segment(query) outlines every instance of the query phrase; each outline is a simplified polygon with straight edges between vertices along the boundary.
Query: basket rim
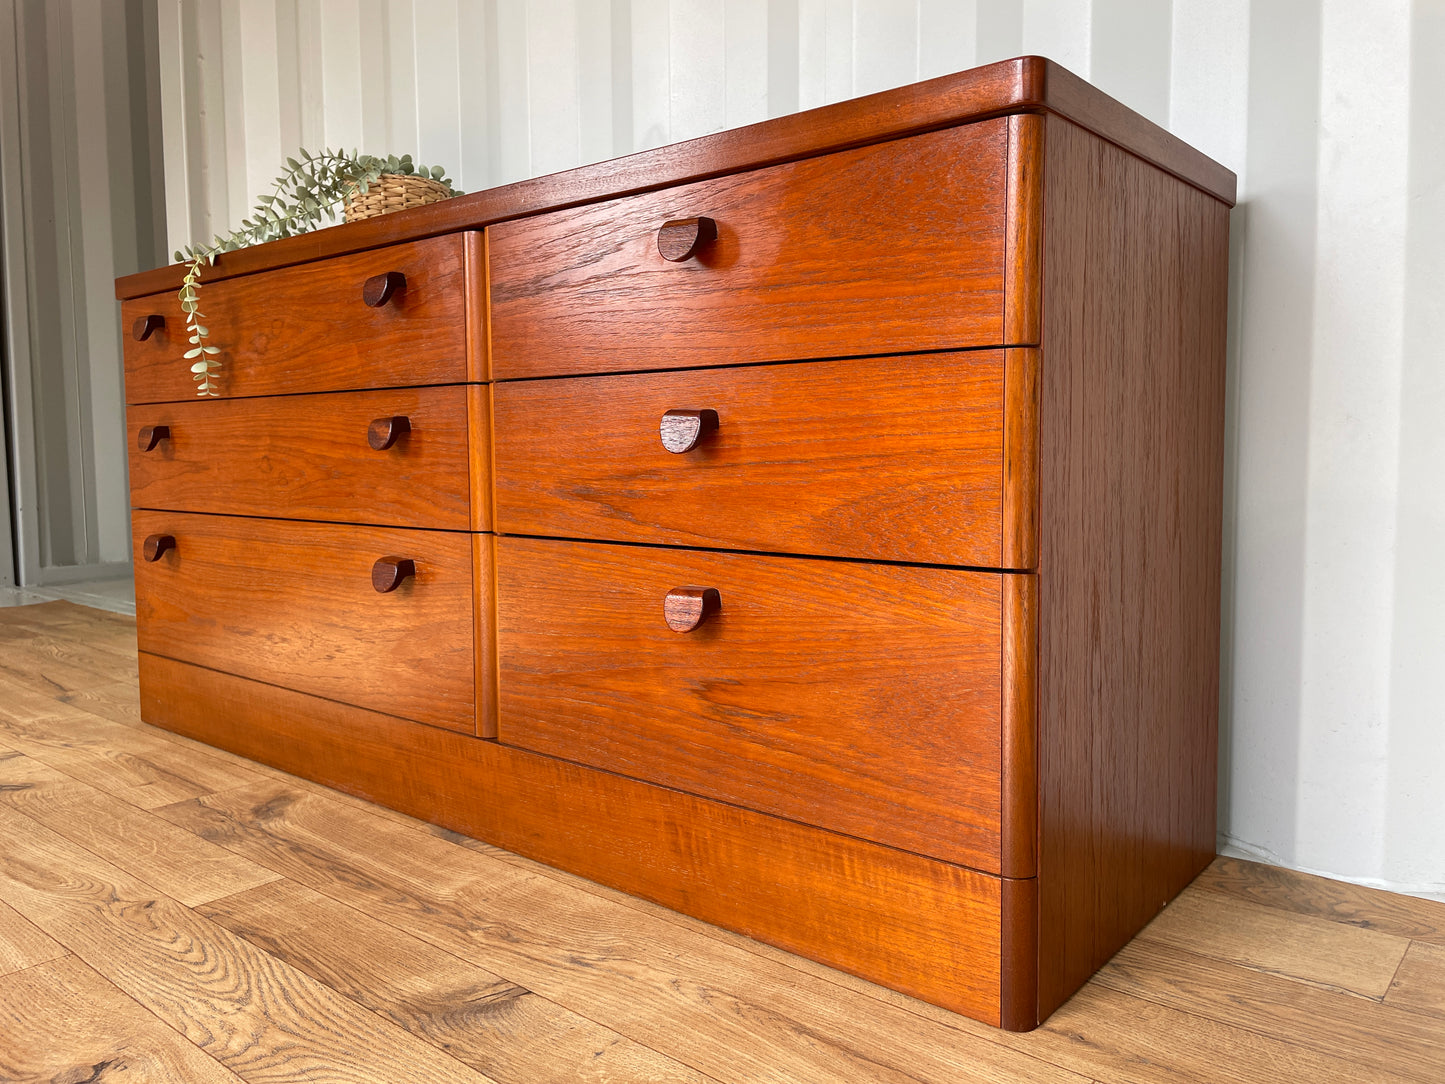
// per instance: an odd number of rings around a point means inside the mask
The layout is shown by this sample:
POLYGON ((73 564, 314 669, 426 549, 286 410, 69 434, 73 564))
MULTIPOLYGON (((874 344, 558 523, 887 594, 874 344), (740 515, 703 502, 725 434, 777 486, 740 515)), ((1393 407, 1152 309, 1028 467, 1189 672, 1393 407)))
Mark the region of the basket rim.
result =
POLYGON ((368 185, 367 189, 363 192, 358 181, 349 180, 344 183, 353 191, 353 197, 367 195, 379 188, 390 187, 404 187, 411 185, 427 187, 447 191, 449 187, 439 180, 418 174, 382 173, 368 185))

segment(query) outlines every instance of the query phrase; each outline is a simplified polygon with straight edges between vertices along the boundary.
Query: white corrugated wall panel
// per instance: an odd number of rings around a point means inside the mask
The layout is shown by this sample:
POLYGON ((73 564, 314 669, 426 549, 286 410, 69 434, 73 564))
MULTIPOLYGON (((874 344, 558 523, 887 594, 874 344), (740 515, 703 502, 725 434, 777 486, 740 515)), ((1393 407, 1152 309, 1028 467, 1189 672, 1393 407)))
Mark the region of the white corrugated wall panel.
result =
MULTIPOLYGON (((150 119, 151 91, 145 72, 147 36, 166 30, 173 77, 178 79, 202 28, 184 25, 179 7, 158 12, 137 0, 0 0, 0 70, 5 77, 0 110, 0 237, 5 249, 0 284, 0 330, 5 335, 4 396, 7 478, 16 518, 1 512, 0 582, 11 581, 11 528, 18 581, 25 585, 122 574, 128 564, 130 540, 119 312, 112 280, 163 258, 152 213, 152 154, 160 152, 138 117, 150 119)), ((225 129, 208 130, 203 115, 195 123, 196 143, 186 139, 188 107, 215 102, 183 94, 175 81, 173 168, 185 176, 199 170, 197 192, 202 212, 212 197, 225 205, 225 168, 214 185, 206 170, 211 159, 227 160, 225 129)), ((172 231, 185 236, 193 226, 191 201, 177 199, 172 231)), ((203 40, 213 45, 220 29, 219 18, 203 40)))
POLYGON ((1390 702, 1395 536, 1397 513, 1409 127, 1409 5, 1360 5, 1354 0, 1324 0, 1321 23, 1320 110, 1313 328, 1309 386, 1301 698, 1295 860, 1312 869, 1338 864, 1365 877, 1381 877, 1390 702))
POLYGON ((1423 888, 1440 880, 1439 852, 1418 843, 1421 830, 1440 835, 1445 824, 1445 799, 1440 752, 1445 699, 1445 574, 1445 504, 1441 472, 1445 459, 1445 271, 1445 111, 1439 108, 1445 97, 1445 4, 1415 5, 1410 64, 1409 164, 1406 178, 1405 279, 1393 597, 1395 602, 1391 640, 1391 682, 1383 856, 1384 880, 1423 888))

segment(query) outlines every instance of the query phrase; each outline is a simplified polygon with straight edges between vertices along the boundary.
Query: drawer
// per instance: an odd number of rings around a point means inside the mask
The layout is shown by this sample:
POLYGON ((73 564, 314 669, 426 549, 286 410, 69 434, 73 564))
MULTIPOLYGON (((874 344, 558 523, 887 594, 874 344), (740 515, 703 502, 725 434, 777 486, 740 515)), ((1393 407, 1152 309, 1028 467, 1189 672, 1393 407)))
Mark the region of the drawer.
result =
MULTIPOLYGON (((497 524, 506 532, 1002 568, 1028 556, 1017 546, 1004 553, 1005 521, 1015 537, 1032 526, 1032 470, 1004 466, 1034 462, 1032 375, 1036 351, 1016 349, 891 358, 498 383, 494 388, 497 524), (699 429, 694 447, 670 452, 659 435, 667 411, 715 412, 716 430, 699 429), (1024 416, 1018 424, 1005 426, 1006 410, 1024 416), (1006 391, 1022 387, 1012 403, 1006 391)), ((691 419, 680 416, 670 423, 685 428, 691 419)))
POLYGON ((501 537, 497 538, 498 736, 504 743, 991 872, 1000 870, 1002 574, 501 537), (675 632, 664 619, 664 599, 677 587, 715 588, 719 607, 688 632, 675 632))
POLYGON ((1003 345, 1007 119, 1001 118, 859 149, 489 226, 492 373, 499 379, 593 372, 686 368, 733 363, 1003 345), (666 222, 700 217, 714 221, 716 238, 679 263, 662 258, 658 232, 666 222))
POLYGON ((139 649, 319 696, 468 733, 476 732, 473 565, 489 565, 485 543, 491 536, 144 511, 133 514, 139 649), (383 556, 412 559, 416 573, 390 592, 380 593, 373 584, 373 565, 383 556), (153 535, 174 540, 154 561, 147 560, 146 540, 153 535))
MULTIPOLYGON (((221 350, 220 395, 230 397, 453 383, 479 378, 468 366, 466 321, 470 279, 480 272, 480 237, 474 233, 451 235, 209 283, 202 278, 200 305, 210 344, 221 350), (362 298, 367 279, 390 272, 404 274, 406 284, 374 308, 362 298)), ((173 292, 123 302, 127 400, 133 403, 196 399, 195 383, 183 353, 189 348, 184 317, 173 292), (165 324, 142 341, 134 339, 134 324, 149 314, 163 315, 165 324)))
POLYGON ((487 530, 486 387, 478 385, 136 405, 128 409, 131 498, 135 507, 467 530, 487 530), (469 462, 469 413, 480 427, 476 465, 469 462))

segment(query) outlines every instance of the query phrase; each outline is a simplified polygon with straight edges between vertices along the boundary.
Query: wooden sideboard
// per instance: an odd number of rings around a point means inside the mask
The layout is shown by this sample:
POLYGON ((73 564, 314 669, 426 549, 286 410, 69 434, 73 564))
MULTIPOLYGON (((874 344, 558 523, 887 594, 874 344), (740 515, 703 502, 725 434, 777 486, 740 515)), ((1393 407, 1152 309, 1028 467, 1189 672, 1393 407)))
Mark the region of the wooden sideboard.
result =
POLYGON ((142 710, 148 721, 300 774, 1010 1029, 1035 1027, 1186 885, 1214 854, 1227 237, 1234 175, 1053 64, 1026 57, 653 151, 226 255, 207 275, 202 304, 224 364, 217 400, 193 397, 173 266, 119 280, 124 317, 142 710), (388 273, 398 288, 379 306, 364 284, 388 273))

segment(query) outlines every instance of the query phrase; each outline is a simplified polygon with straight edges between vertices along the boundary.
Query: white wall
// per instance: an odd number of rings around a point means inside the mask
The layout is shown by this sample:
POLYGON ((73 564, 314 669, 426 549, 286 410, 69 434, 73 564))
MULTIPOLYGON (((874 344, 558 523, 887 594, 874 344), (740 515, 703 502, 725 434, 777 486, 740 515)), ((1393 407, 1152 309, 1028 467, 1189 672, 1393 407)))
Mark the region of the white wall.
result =
POLYGON ((347 144, 439 161, 472 190, 766 118, 1023 53, 1048 54, 1234 169, 1242 182, 1233 230, 1221 832, 1226 844, 1280 863, 1422 893, 1445 890, 1445 273, 1445 4, 1353 0, 506 0, 160 0, 171 246, 203 238, 235 219, 295 145, 347 144))
POLYGON ((0 264, 0 349, 7 355, 5 396, 10 483, 17 509, 15 536, 21 583, 34 584, 128 572, 130 543, 119 311, 112 280, 162 259, 164 238, 151 211, 162 204, 159 161, 152 171, 152 131, 159 150, 159 113, 152 124, 147 43, 154 49, 154 7, 145 0, 0 0, 0 264))

